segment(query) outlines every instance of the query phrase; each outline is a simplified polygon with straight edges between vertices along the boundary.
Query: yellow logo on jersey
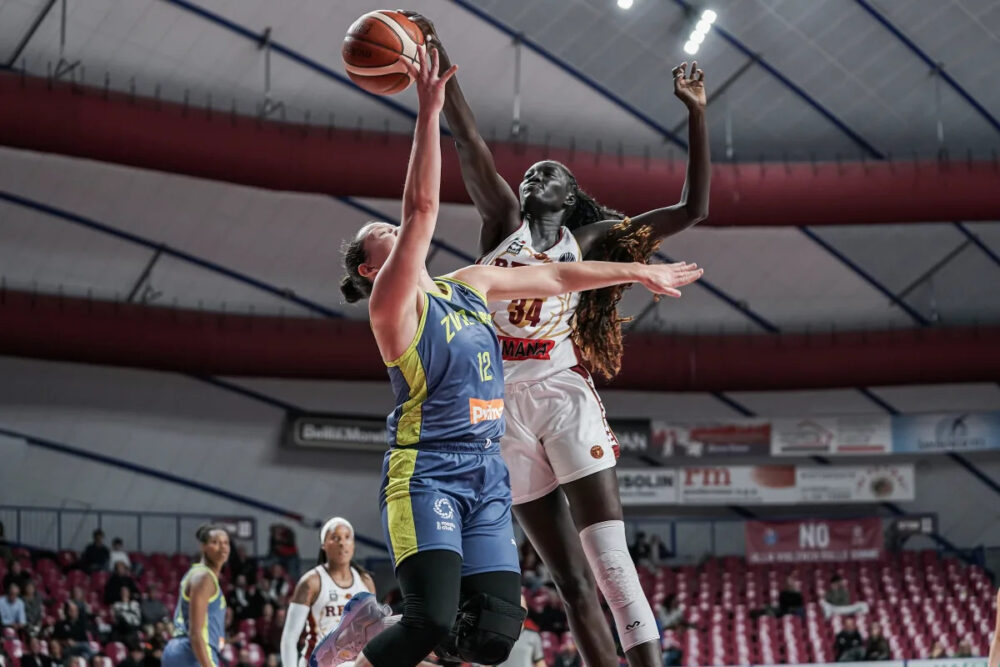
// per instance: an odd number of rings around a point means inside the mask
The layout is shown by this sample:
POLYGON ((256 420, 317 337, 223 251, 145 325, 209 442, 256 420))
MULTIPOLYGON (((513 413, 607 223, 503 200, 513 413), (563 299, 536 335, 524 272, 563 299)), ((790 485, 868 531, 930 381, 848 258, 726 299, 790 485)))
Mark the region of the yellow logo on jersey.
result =
POLYGON ((467 311, 463 308, 455 311, 450 312, 440 320, 440 324, 445 328, 446 336, 446 342, 450 343, 457 333, 465 327, 475 324, 484 324, 492 326, 492 319, 489 314, 481 311, 467 311))

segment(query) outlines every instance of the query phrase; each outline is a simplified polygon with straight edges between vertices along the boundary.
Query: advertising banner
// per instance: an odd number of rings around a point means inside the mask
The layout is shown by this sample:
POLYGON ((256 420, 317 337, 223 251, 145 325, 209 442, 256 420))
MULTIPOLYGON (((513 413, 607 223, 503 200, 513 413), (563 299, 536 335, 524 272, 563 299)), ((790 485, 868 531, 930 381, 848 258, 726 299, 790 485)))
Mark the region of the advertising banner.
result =
POLYGON ((915 415, 899 415, 892 418, 892 447, 894 453, 927 453, 993 450, 1000 449, 1000 411, 989 413, 962 413, 915 415))
POLYGON ((771 424, 768 420, 752 419, 734 419, 720 422, 682 423, 654 421, 652 425, 652 439, 654 446, 662 452, 661 456, 698 457, 751 456, 771 456, 771 424))
POLYGON ((383 453, 388 449, 386 423, 385 418, 365 417, 357 417, 317 414, 300 414, 289 415, 285 425, 285 441, 289 446, 317 449, 344 450, 359 450, 383 453))
POLYGON ((621 456, 627 459, 639 460, 650 457, 660 458, 660 451, 652 448, 650 436, 650 421, 643 419, 610 419, 609 424, 619 443, 621 456))
POLYGON ((772 522, 750 521, 745 523, 746 557, 751 564, 871 560, 880 559, 884 553, 884 539, 881 519, 876 518, 853 520, 817 520, 772 522))
POLYGON ((771 453, 776 456, 797 456, 874 455, 892 453, 892 418, 887 415, 871 416, 833 417, 814 417, 794 419, 777 419, 772 422, 771 453))
POLYGON ((915 476, 913 466, 908 464, 887 466, 725 466, 680 468, 677 475, 678 499, 681 504, 700 505, 733 504, 748 504, 853 503, 914 500, 915 496, 915 476))
POLYGON ((622 504, 626 506, 659 505, 672 505, 677 503, 676 471, 672 469, 653 468, 647 469, 638 469, 616 468, 618 483, 622 504))

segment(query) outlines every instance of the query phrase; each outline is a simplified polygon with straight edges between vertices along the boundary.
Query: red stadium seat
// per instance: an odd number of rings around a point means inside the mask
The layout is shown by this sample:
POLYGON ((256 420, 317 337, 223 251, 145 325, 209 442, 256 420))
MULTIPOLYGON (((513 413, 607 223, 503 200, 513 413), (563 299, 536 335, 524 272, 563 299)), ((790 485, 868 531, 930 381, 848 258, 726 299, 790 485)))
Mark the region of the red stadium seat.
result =
POLYGON ((105 645, 103 653, 111 660, 113 667, 115 667, 127 657, 128 653, 126 646, 120 642, 111 642, 105 645))

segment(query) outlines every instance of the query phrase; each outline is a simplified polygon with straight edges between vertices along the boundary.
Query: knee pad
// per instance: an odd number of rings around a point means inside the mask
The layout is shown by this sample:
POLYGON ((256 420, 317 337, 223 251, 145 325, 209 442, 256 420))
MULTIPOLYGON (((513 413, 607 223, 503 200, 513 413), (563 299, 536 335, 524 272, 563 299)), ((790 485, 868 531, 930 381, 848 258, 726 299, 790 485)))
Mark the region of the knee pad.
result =
POLYGON ((651 607, 641 588, 637 572, 628 550, 623 520, 612 520, 591 525, 581 531, 580 536, 583 548, 598 585, 612 612, 623 649, 627 650, 642 643, 659 640, 659 634, 651 607))
POLYGON ((434 651, 445 660, 494 665, 506 660, 521 631, 526 614, 524 608, 483 592, 466 599, 460 607, 453 627, 448 636, 434 651))

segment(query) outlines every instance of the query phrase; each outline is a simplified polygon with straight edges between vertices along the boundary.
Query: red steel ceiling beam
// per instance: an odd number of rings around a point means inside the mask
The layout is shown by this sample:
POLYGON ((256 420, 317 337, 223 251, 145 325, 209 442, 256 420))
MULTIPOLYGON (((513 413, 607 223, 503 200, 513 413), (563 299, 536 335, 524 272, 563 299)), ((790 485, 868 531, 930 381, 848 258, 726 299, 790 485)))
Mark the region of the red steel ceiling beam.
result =
MULTIPOLYGON (((144 368, 203 375, 250 376, 321 379, 385 380, 386 374, 366 321, 235 315, 0 290, 0 355, 144 368)), ((620 389, 659 391, 709 391, 770 390, 993 381, 1000 376, 1000 326, 971 328, 911 329, 877 332, 693 336, 637 333, 626 334, 626 351, 621 375, 609 386, 620 389)))
MULTIPOLYGON (((208 110, 4 72, 0 76, 0 144, 266 188, 359 197, 400 198, 412 139, 406 135, 278 123, 218 110, 208 110)), ((1000 220, 1000 165, 995 161, 965 161, 715 164, 711 216, 704 224, 778 226, 1000 220)), ((571 168, 584 188, 608 205, 632 214, 674 202, 683 184, 684 166, 679 162, 498 142, 492 146, 500 175, 515 185, 528 165, 543 158, 559 159, 571 168)), ((464 203, 469 201, 450 140, 445 139, 442 201, 464 203)))

